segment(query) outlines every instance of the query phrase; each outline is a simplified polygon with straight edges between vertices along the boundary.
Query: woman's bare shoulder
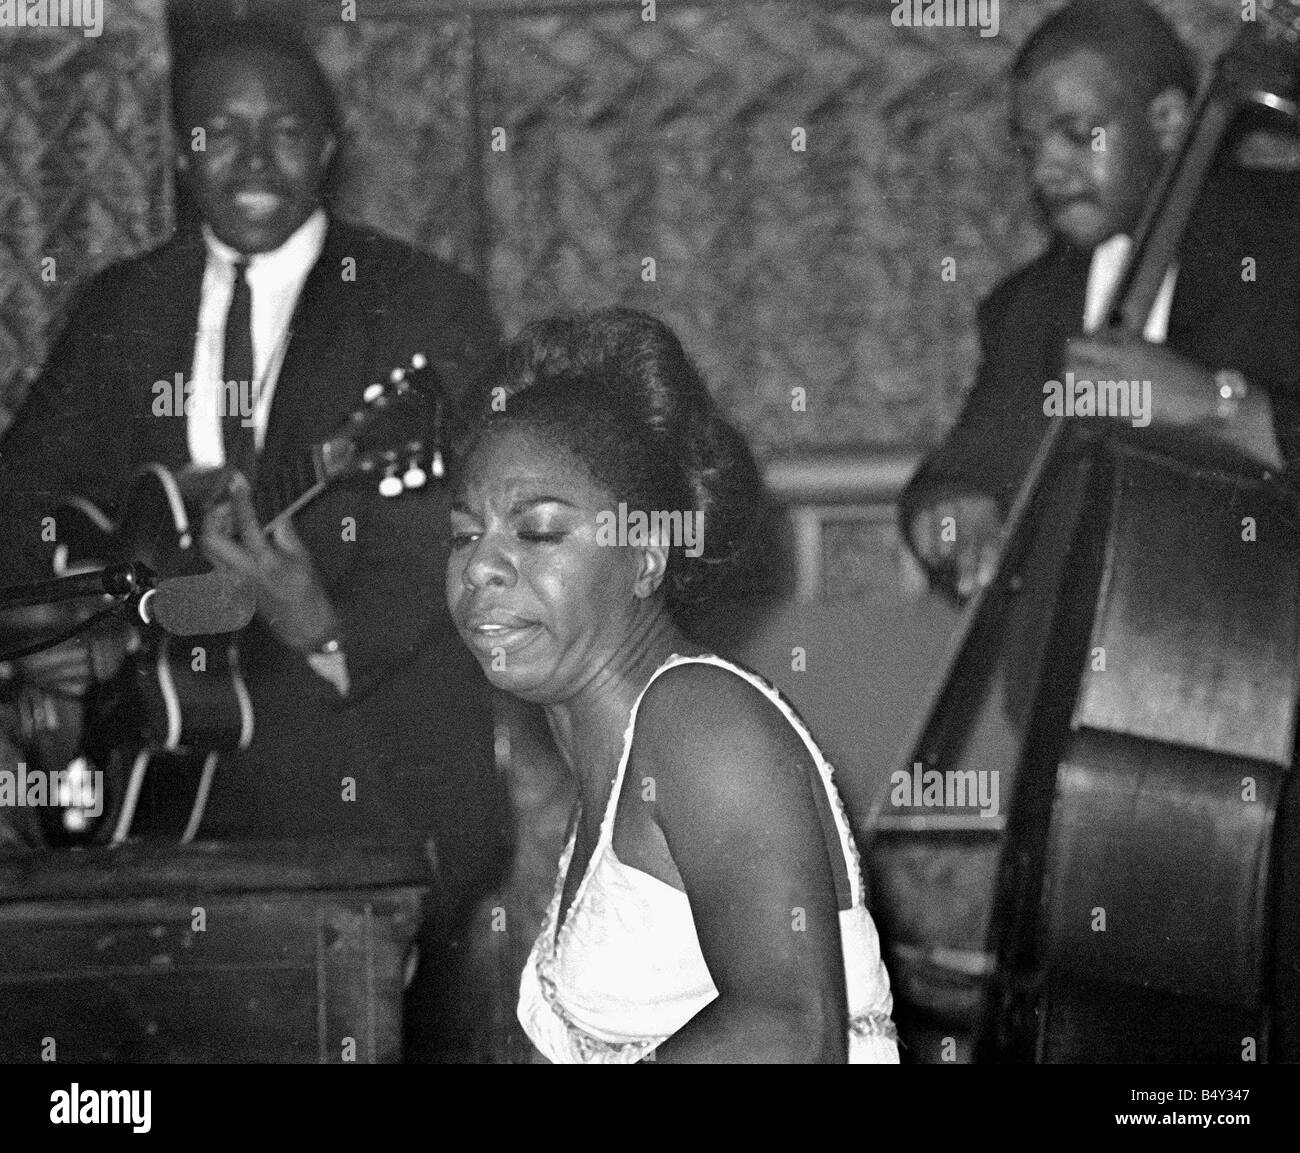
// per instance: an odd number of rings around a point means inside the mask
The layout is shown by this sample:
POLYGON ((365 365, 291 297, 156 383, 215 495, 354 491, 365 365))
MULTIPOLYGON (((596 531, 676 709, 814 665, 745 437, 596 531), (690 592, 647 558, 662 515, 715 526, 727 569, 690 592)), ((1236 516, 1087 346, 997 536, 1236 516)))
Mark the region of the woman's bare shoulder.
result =
POLYGON ((687 774, 690 784, 703 791, 749 789, 771 775, 788 776, 792 762, 810 760, 808 749, 783 712, 757 685, 730 669, 711 663, 691 661, 677 665, 658 676, 645 693, 637 721, 634 750, 639 767, 673 775, 687 774))

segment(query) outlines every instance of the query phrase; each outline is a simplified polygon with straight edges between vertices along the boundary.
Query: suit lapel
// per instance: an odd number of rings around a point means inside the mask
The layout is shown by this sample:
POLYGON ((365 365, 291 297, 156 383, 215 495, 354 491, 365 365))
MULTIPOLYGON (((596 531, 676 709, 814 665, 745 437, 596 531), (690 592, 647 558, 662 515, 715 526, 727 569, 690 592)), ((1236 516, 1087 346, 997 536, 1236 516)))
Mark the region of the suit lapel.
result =
POLYGON ((1044 381, 1061 375, 1064 370, 1065 348, 1068 338, 1081 332, 1091 260, 1090 256, 1062 247, 1055 257, 1060 271, 1048 280, 1043 296, 1046 310, 1039 332, 1040 347, 1041 379, 1036 380, 1036 388, 1041 389, 1044 381))
POLYGON ((142 350, 141 361, 150 391, 142 395, 141 458, 179 467, 189 461, 186 419, 156 419, 151 412, 153 380, 173 381, 177 372, 188 382, 192 368, 206 251, 200 235, 186 232, 161 251, 156 265, 147 281, 148 289, 139 303, 140 326, 133 335, 136 347, 142 350))
POLYGON ((319 258, 306 279, 292 318, 285 358, 277 380, 261 457, 268 466, 259 470, 258 489, 272 482, 273 462, 285 461, 303 446, 327 435, 342 417, 358 404, 367 381, 362 378, 370 358, 370 336, 360 302, 362 289, 356 281, 342 279, 342 261, 348 246, 332 220, 319 258))

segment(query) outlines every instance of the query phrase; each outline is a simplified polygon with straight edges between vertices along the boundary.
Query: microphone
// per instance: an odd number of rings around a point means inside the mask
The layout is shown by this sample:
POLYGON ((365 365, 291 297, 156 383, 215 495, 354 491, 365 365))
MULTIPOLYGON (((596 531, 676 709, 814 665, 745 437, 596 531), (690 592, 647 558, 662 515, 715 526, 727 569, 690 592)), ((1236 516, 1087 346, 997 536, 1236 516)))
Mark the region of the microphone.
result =
POLYGON ((234 632, 246 627, 255 615, 256 593, 248 583, 232 575, 215 570, 207 573, 160 579, 140 597, 137 610, 144 623, 157 626, 172 635, 185 636, 234 632))
POLYGON ((123 597, 138 594, 153 583, 154 575, 147 566, 139 562, 124 562, 100 569, 55 577, 20 585, 0 587, 0 609, 52 604, 60 601, 105 596, 123 597))

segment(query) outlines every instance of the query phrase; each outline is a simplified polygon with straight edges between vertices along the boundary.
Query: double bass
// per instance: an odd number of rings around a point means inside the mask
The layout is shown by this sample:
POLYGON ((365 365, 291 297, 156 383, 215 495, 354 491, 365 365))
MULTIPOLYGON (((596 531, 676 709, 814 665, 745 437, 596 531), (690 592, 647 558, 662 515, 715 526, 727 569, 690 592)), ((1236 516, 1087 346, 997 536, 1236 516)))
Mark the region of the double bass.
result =
MULTIPOLYGON (((993 578, 967 605, 930 699, 904 749, 899 773, 934 803, 872 813, 866 835, 875 905, 898 998, 899 1031, 917 1059, 1057 1062, 1300 1060, 1300 792, 1293 770, 1300 685, 1300 499, 1276 478, 1239 462, 1160 442, 1141 442, 1059 418, 1051 423, 1010 512, 993 578), (1002 687, 1009 673, 1006 641, 1029 556, 1051 544, 1051 601, 1041 658, 1029 673, 1033 700, 1024 732, 1015 732, 1002 715, 1002 687), (943 781, 980 782, 991 772, 998 783, 998 812, 943 790, 943 781)), ((1214 159, 1234 123, 1248 109, 1297 121, 1300 98, 1300 0, 1264 0, 1219 61, 1197 100, 1190 128, 1151 194, 1108 314, 1113 327, 1141 333, 1214 159)))

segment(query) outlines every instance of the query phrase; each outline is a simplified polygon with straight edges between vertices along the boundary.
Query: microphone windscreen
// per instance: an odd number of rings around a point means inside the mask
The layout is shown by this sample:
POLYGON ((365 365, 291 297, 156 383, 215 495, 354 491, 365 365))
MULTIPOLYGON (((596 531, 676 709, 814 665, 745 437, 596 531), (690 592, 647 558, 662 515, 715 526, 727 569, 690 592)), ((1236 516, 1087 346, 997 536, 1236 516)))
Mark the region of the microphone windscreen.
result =
POLYGON ((154 624, 170 634, 182 636, 234 632, 246 627, 252 620, 256 606, 256 595, 252 586, 240 578, 214 570, 207 573, 162 579, 141 601, 140 612, 147 622, 154 624))

